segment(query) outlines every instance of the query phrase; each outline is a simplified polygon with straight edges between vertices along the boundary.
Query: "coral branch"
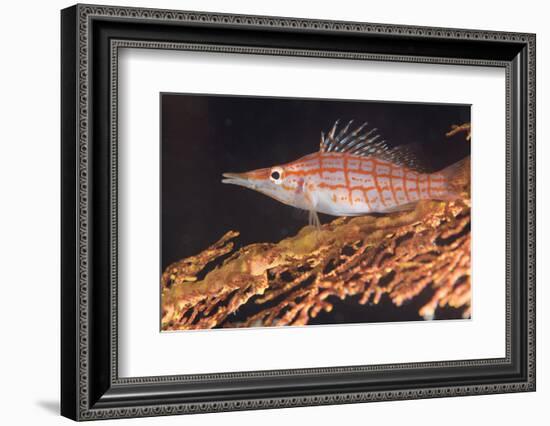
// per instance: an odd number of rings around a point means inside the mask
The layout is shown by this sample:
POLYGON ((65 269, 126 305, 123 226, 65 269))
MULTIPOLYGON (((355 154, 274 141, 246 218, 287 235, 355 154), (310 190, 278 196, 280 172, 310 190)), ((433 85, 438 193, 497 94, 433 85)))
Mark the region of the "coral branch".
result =
POLYGON ((466 133, 465 139, 468 141, 472 140, 471 139, 471 124, 469 123, 465 123, 461 125, 453 125, 451 126, 451 130, 446 133, 446 137, 451 137, 457 134, 462 132, 466 133))
POLYGON ((304 325, 322 310, 329 311, 334 307, 327 299, 332 295, 341 299, 360 294, 360 303, 378 303, 385 294, 398 306, 411 299, 428 287, 433 291, 432 298, 418 311, 421 316, 431 319, 438 307, 449 306, 463 309, 465 317, 469 316, 470 302, 470 211, 468 199, 449 203, 435 202, 422 203, 412 212, 395 214, 383 217, 364 216, 351 219, 338 219, 321 227, 319 231, 310 226, 304 228, 295 236, 274 244, 253 244, 239 250, 199 281, 196 276, 210 262, 231 251, 233 245, 229 240, 237 236, 236 232, 229 232, 218 242, 200 254, 171 265, 162 276, 163 296, 162 329, 190 329, 223 326, 247 326, 304 325), (246 303, 253 303, 257 310, 246 321, 236 324, 231 323, 230 316, 246 303))

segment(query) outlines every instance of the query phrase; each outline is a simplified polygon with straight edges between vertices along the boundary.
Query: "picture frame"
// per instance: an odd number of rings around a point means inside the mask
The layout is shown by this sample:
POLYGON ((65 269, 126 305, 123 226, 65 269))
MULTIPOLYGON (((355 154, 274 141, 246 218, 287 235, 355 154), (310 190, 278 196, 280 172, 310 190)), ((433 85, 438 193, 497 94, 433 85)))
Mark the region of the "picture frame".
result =
POLYGON ((346 22, 88 5, 79 4, 61 11, 62 92, 61 147, 62 165, 61 414, 74 420, 86 420, 274 408, 516 392, 535 391, 535 34, 346 22), (506 186, 505 237, 505 353, 504 357, 355 365, 325 365, 321 367, 126 377, 120 377, 118 260, 121 255, 118 245, 120 189, 118 185, 118 89, 124 76, 118 74, 118 54, 122 48, 159 50, 184 50, 278 57, 292 56, 362 61, 490 67, 505 70, 506 136, 506 175, 495 178, 506 186))

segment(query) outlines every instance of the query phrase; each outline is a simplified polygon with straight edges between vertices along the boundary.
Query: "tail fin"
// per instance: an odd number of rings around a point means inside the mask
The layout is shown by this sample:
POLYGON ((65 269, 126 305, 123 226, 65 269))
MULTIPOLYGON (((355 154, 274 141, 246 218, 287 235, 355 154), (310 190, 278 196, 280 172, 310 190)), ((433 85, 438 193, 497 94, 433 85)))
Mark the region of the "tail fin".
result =
POLYGON ((449 194, 453 196, 457 196, 464 192, 470 192, 470 156, 469 156, 455 163, 440 171, 439 173, 443 175, 446 181, 449 194))

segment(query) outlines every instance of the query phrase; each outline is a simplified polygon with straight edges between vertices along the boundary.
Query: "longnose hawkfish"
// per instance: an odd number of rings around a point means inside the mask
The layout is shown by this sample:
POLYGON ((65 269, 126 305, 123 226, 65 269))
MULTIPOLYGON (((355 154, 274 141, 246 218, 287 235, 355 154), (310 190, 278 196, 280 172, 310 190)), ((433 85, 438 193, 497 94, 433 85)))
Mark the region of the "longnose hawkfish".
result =
POLYGON ((457 198, 459 192, 456 183, 465 171, 466 158, 444 169, 434 173, 423 173, 407 145, 400 147, 390 148, 373 129, 366 131, 367 122, 350 132, 351 121, 341 130, 337 132, 338 119, 326 136, 321 132, 320 150, 288 163, 241 173, 224 173, 222 182, 242 186, 262 193, 284 204, 310 212, 310 223, 319 226, 318 212, 335 216, 356 216, 374 213, 386 213, 409 210, 422 200, 452 200, 457 198))

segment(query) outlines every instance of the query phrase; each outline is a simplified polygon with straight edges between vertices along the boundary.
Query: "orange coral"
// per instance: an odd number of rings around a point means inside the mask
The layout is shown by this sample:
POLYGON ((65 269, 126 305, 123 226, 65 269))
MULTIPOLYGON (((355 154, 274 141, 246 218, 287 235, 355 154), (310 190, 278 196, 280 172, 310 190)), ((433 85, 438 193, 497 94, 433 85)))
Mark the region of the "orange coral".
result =
MULTIPOLYGON (((318 229, 307 225, 295 236, 283 240, 276 244, 262 243, 248 245, 231 254, 234 248, 232 240, 239 235, 236 231, 229 231, 216 243, 199 254, 176 262, 168 267, 162 275, 162 330, 203 329, 217 327, 232 327, 305 325, 322 311, 330 312, 334 307, 329 298, 336 296, 342 300, 351 296, 359 296, 359 304, 377 303, 386 296, 398 307, 427 289, 431 296, 418 312, 424 318, 433 318, 438 307, 450 307, 461 309, 463 317, 469 317, 471 306, 470 255, 470 209, 468 180, 464 186, 461 199, 450 202, 420 202, 414 211, 386 215, 336 219, 318 229), (251 313, 243 321, 235 322, 232 315, 245 305, 251 313), (204 272, 206 268, 222 256, 228 256, 221 264, 209 272, 204 272)), ((469 131, 469 126, 456 126, 457 131, 469 131)))
POLYGON ((338 219, 317 229, 307 226, 297 235, 275 244, 253 244, 240 249, 200 280, 196 278, 207 264, 232 251, 234 245, 230 240, 239 234, 232 231, 199 255, 176 262, 168 267, 162 277, 163 329, 211 328, 216 326, 287 325, 304 325, 322 310, 330 311, 333 305, 327 300, 329 296, 346 297, 361 294, 360 303, 378 303, 383 295, 388 295, 397 306, 415 297, 428 286, 434 291, 431 300, 421 308, 419 315, 431 318, 439 305, 463 308, 465 318, 470 314, 470 208, 465 200, 450 203, 432 202, 420 204, 415 211, 380 217, 367 216, 350 219, 338 219), (240 324, 227 323, 228 317, 253 298, 259 311, 240 324))

